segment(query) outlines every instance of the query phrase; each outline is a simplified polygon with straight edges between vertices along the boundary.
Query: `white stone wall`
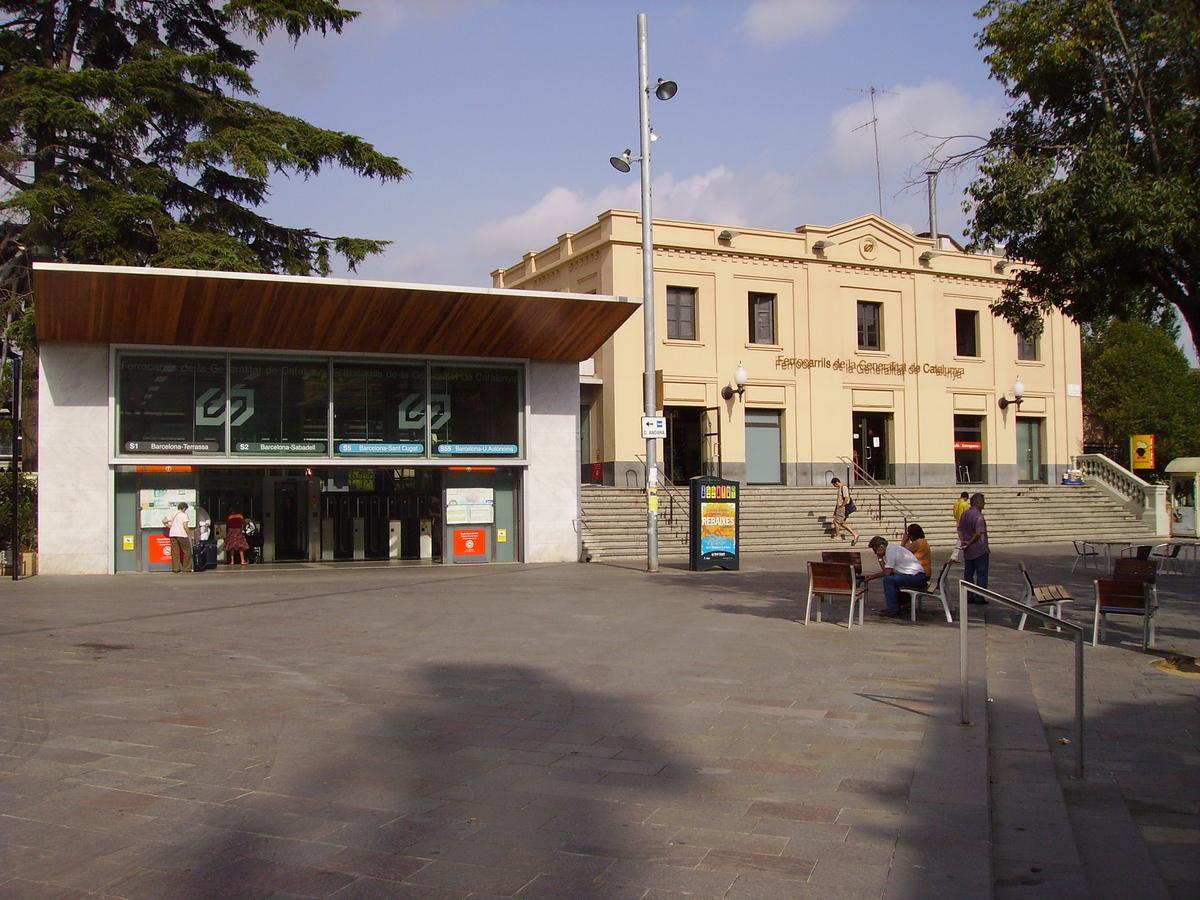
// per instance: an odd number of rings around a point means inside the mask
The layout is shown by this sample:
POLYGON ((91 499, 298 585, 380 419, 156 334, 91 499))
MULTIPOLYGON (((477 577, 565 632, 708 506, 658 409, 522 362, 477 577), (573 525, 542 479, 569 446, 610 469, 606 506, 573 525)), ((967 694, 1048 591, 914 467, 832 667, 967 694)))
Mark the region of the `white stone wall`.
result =
POLYGON ((40 370, 38 422, 39 465, 38 514, 38 562, 40 574, 102 574, 112 572, 112 546, 111 475, 109 467, 109 348, 104 344, 41 343, 39 350, 40 370))
POLYGON ((579 557, 578 523, 580 496, 579 441, 578 437, 579 393, 579 366, 575 363, 534 362, 530 363, 528 385, 530 411, 527 423, 527 456, 529 465, 524 480, 525 562, 546 562, 577 561, 579 557))

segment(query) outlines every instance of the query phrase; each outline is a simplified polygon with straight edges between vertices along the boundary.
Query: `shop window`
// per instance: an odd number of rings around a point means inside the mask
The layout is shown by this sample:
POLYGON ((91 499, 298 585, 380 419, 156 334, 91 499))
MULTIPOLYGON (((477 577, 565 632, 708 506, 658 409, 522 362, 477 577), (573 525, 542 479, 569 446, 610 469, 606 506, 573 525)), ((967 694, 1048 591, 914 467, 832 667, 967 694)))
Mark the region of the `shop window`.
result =
POLYGON ((669 287, 667 289, 667 338, 677 340, 696 340, 695 315, 697 292, 695 288, 669 287))
POLYGON ((750 292, 748 296, 749 324, 750 343, 776 345, 776 325, 775 321, 776 295, 772 294, 750 292))
POLYGON ((332 376, 334 417, 334 454, 338 456, 416 456, 425 454, 427 406, 425 365, 367 364, 334 363, 332 376))
POLYGON ((328 363, 320 362, 234 359, 231 363, 231 436, 233 453, 319 455, 327 454, 329 398, 328 363))
POLYGON ((1038 361, 1040 358, 1040 342, 1037 337, 1031 338, 1027 338, 1021 335, 1017 335, 1017 358, 1021 361, 1038 361))
POLYGON ((435 456, 519 456, 521 451, 521 424, 523 403, 521 369, 512 366, 436 365, 431 367, 430 404, 432 444, 435 456))
POLYGON ((118 453, 219 453, 224 450, 225 398, 225 360, 218 357, 190 357, 178 355, 144 355, 120 354, 117 366, 117 391, 118 453))
POLYGON ((882 350, 882 304, 876 302, 858 301, 857 310, 858 348, 866 350, 882 350))
POLYGON ((978 322, 978 311, 959 309, 955 311, 956 337, 956 355, 962 357, 979 357, 978 322))

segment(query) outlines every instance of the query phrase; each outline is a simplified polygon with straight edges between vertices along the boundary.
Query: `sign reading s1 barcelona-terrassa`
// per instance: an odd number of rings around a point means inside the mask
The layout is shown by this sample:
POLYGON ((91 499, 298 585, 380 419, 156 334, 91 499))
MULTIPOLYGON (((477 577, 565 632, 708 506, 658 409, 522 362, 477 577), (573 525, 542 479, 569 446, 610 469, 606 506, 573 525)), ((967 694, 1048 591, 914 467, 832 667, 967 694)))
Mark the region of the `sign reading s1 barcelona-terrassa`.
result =
POLYGON ((806 358, 778 356, 775 362, 776 369, 790 370, 827 370, 846 374, 895 376, 914 375, 928 375, 956 380, 963 378, 966 370, 962 367, 930 363, 896 361, 890 362, 844 358, 806 358))

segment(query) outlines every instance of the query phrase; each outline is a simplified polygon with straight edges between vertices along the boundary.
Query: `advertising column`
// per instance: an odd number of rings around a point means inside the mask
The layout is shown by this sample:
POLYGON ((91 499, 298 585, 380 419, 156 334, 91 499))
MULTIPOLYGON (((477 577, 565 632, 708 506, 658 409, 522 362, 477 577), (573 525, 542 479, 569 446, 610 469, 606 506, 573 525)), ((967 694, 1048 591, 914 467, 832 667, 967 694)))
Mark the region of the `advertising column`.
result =
POLYGON ((691 537, 689 551, 689 568, 695 572, 716 568, 738 570, 740 566, 739 531, 739 483, 709 476, 698 476, 690 479, 690 507, 691 537))

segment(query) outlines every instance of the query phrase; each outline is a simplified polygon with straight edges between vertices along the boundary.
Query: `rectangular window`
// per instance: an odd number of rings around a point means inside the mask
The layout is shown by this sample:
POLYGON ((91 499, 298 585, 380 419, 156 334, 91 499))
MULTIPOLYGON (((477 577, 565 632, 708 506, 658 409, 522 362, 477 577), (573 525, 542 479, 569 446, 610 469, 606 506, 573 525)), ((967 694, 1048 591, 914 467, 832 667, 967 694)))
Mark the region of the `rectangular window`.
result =
POLYGON ((430 406, 432 439, 435 456, 519 456, 522 406, 521 370, 511 366, 462 365, 436 365, 431 368, 430 406))
POLYGON ((882 350, 882 304, 868 301, 857 301, 857 316, 858 348, 869 350, 882 350))
POLYGON ((118 453, 218 453, 224 451, 225 395, 225 360, 219 357, 190 357, 177 355, 131 355, 121 354, 117 364, 118 453))
POLYGON ((326 455, 328 443, 329 382, 327 362, 249 360, 236 358, 231 361, 231 436, 234 454, 267 454, 326 455))
POLYGON ((957 309, 955 313, 956 321, 956 355, 962 357, 979 357, 978 324, 978 313, 973 310, 957 309))
POLYGON ((334 450, 336 456, 420 456, 425 454, 425 427, 427 415, 425 365, 337 363, 333 366, 334 450))
POLYGON ((1023 361, 1038 361, 1040 358, 1040 342, 1038 338, 1027 338, 1017 335, 1017 359, 1023 361))
POLYGON ((749 324, 750 343, 776 345, 775 311, 776 303, 776 295, 772 294, 750 292, 748 296, 749 324))
POLYGON ((669 287, 667 289, 667 338, 677 340, 696 340, 695 313, 697 292, 695 288, 669 287))

